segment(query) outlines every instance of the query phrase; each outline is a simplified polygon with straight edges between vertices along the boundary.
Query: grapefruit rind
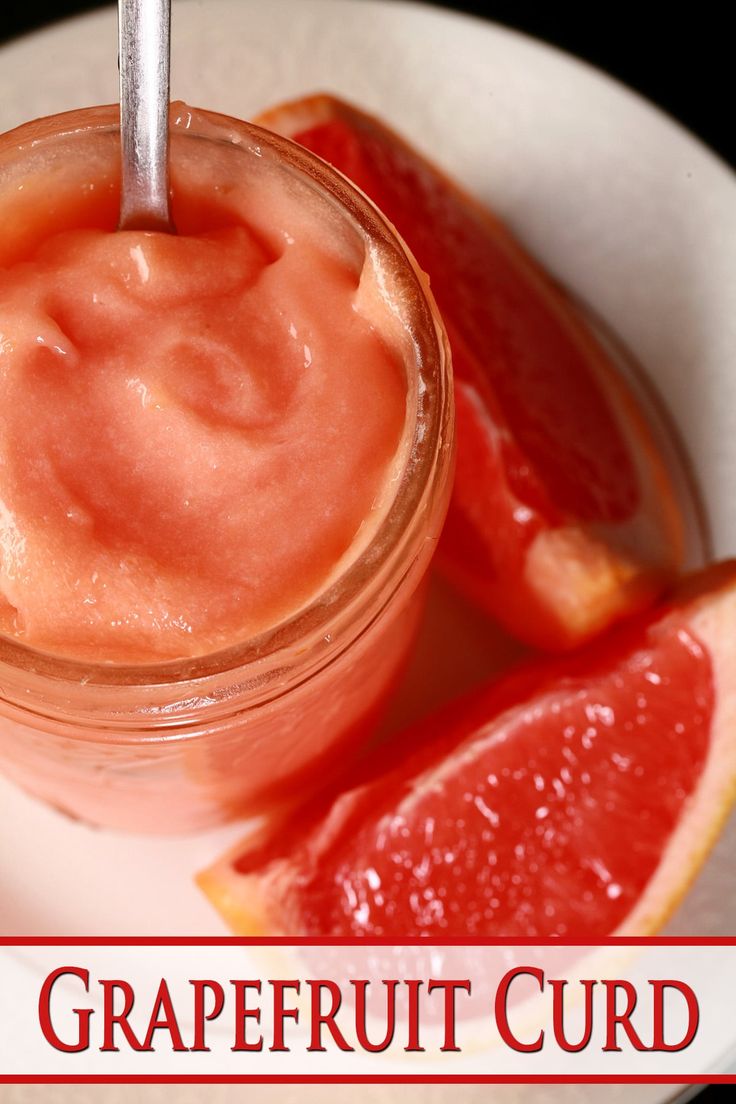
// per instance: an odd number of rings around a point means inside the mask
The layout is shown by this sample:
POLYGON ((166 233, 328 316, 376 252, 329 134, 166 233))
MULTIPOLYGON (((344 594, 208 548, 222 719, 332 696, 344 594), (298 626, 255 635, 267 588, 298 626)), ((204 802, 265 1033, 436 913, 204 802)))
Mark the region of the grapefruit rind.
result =
POLYGON ((237 844, 210 866, 195 875, 195 882, 225 922, 234 935, 243 937, 282 936, 289 934, 281 929, 277 918, 269 915, 264 879, 256 874, 248 875, 238 874, 234 868, 235 861, 252 842, 248 839, 237 844))
POLYGON ((540 604, 535 633, 535 643, 548 650, 571 649, 590 640, 621 619, 646 609, 656 598, 669 579, 669 571, 646 570, 642 564, 624 552, 614 552, 610 545, 577 526, 540 530, 529 547, 523 572, 527 585, 540 604))

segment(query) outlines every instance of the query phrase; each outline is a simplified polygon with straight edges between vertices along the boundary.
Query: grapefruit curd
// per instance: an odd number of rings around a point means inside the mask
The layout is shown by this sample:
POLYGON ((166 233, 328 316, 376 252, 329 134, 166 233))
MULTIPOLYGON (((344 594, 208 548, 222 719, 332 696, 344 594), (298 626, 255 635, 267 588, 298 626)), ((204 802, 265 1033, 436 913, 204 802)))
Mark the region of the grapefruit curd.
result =
POLYGON ((2 188, 9 232, 0 231, 0 406, 0 629, 37 648, 63 655, 134 663, 204 654, 256 635, 302 608, 372 533, 397 484, 407 413, 407 386, 402 335, 391 300, 391 282, 358 233, 299 183, 253 158, 234 169, 220 147, 198 143, 172 160, 178 233, 113 232, 107 210, 87 208, 79 199, 106 185, 85 160, 34 166, 30 190, 55 199, 25 212, 26 172, 10 172, 2 188), (25 210, 12 217, 19 198, 25 210))

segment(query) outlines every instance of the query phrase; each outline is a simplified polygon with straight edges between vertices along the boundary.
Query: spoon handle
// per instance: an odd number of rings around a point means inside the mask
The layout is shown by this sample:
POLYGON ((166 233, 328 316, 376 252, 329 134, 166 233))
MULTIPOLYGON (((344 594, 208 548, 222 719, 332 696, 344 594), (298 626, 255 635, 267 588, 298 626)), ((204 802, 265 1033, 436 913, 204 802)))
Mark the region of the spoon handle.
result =
POLYGON ((118 0, 122 178, 119 229, 174 232, 169 204, 168 137, 168 118, 170 73, 170 26, 171 0, 118 0))

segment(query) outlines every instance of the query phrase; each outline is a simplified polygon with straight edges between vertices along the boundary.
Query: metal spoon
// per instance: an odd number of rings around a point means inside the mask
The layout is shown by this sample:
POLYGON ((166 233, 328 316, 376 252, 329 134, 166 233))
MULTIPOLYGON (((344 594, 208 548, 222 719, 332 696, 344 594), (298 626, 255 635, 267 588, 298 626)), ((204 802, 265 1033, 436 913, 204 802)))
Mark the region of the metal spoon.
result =
POLYGON ((169 207, 168 128, 170 53, 170 22, 171 0, 118 0, 120 91, 120 122, 122 169, 119 229, 175 232, 169 207))

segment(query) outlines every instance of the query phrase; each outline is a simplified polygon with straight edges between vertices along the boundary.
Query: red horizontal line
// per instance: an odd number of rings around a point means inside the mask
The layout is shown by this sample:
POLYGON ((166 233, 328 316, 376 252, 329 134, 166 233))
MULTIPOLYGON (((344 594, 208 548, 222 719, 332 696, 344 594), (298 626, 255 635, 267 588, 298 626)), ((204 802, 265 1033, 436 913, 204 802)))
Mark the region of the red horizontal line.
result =
POLYGON ((679 937, 610 937, 597 940, 543 938, 531 940, 508 937, 490 939, 428 938, 408 937, 400 939, 380 938, 329 937, 325 938, 275 936, 253 937, 222 936, 218 937, 168 937, 50 936, 34 936, 0 937, 0 947, 45 946, 285 946, 333 947, 338 946, 368 947, 381 946, 508 947, 591 947, 654 946, 673 947, 708 946, 727 947, 736 946, 736 936, 709 937, 705 936, 679 937))
POLYGON ((542 1076, 498 1075, 314 1075, 156 1075, 0 1075, 0 1084, 75 1084, 90 1083, 97 1084, 154 1083, 181 1084, 185 1083, 208 1084, 234 1083, 241 1084, 403 1084, 407 1083, 430 1084, 715 1084, 736 1084, 736 1074, 723 1075, 617 1075, 542 1076))

